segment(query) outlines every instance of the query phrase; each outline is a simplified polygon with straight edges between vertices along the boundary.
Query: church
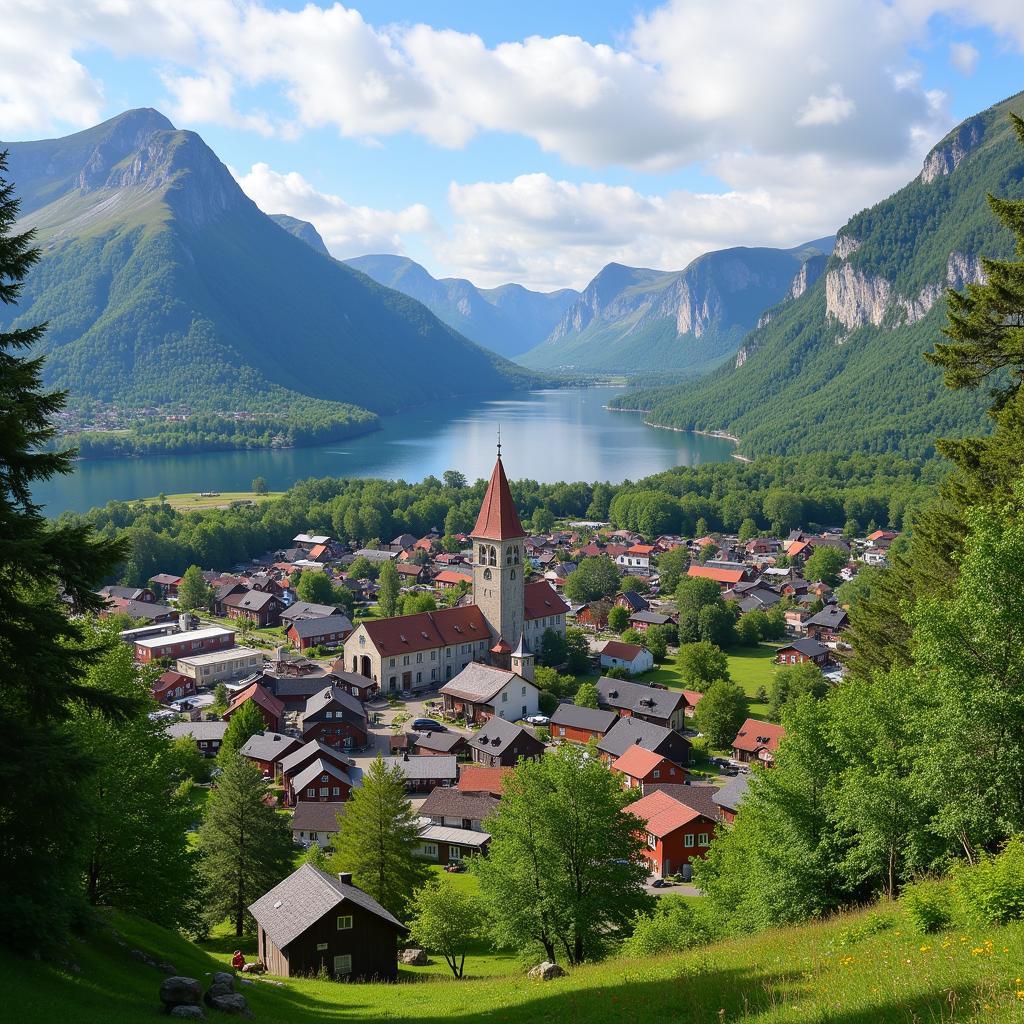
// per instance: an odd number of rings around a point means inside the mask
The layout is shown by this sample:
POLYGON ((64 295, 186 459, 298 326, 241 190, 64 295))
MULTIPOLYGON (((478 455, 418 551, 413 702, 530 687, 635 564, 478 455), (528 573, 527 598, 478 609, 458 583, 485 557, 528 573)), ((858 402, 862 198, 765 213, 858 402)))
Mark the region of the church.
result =
POLYGON ((473 604, 361 623, 344 643, 344 661, 351 671, 374 680, 383 694, 432 689, 449 682, 470 664, 479 663, 506 670, 532 682, 534 671, 534 656, 546 629, 565 635, 567 604, 545 580, 526 583, 525 536, 504 471, 499 447, 498 456, 472 533, 473 559, 473 604))

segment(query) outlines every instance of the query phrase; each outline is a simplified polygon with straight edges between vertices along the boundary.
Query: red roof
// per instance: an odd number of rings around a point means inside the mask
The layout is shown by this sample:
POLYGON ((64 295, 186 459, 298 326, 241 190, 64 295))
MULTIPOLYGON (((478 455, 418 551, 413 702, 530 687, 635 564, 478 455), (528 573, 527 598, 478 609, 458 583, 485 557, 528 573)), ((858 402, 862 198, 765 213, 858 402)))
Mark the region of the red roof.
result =
POLYGON ((388 656, 477 641, 490 638, 489 630, 479 609, 472 605, 376 620, 366 620, 361 624, 379 652, 388 656))
POLYGON ((622 660, 631 662, 646 649, 637 645, 612 640, 607 642, 601 652, 601 654, 622 660))
POLYGON ((434 583, 448 584, 457 585, 463 582, 472 583, 472 575, 454 570, 442 570, 436 574, 433 580, 434 583))
POLYGON ((743 581, 745 571, 741 569, 726 569, 697 565, 691 565, 688 570, 688 576, 693 577, 699 577, 708 578, 720 583, 736 584, 743 581))
POLYGON ((547 581, 541 580, 524 585, 524 617, 527 622, 548 616, 564 614, 569 611, 569 606, 547 581))
POLYGON ((645 822, 647 832, 662 838, 679 828, 702 816, 699 812, 659 790, 655 791, 628 805, 625 810, 645 822))
POLYGON ((785 736, 785 730, 781 725, 748 718, 741 727, 732 744, 732 748, 753 753, 763 749, 773 753, 777 750, 779 743, 785 736))
POLYGON ((251 699, 259 706, 266 709, 276 718, 281 718, 285 709, 283 703, 258 682, 255 682, 234 694, 224 715, 224 719, 228 719, 242 704, 251 699))
POLYGON ((684 689, 682 692, 687 704, 691 707, 695 708, 697 704, 703 697, 703 693, 697 691, 684 689))
POLYGON ((665 758, 661 755, 637 745, 633 744, 611 764, 611 768, 635 778, 643 778, 660 765, 665 758))
POLYGON ((505 776, 514 770, 510 767, 490 767, 466 764, 461 767, 457 785, 458 791, 471 793, 482 792, 490 793, 500 797, 503 792, 505 776))
POLYGON ((194 680, 174 670, 166 670, 154 682, 152 688, 153 697, 157 700, 169 691, 180 685, 194 689, 194 680))
POLYGON ((642 555, 649 555, 653 553, 655 549, 654 545, 640 544, 636 544, 627 549, 627 554, 642 555))
POLYGON ((492 540, 503 540, 524 537, 525 533, 521 524, 509 487, 500 456, 495 463, 477 520, 471 535, 475 538, 482 538, 492 540))
POLYGON ((323 544, 319 544, 312 547, 309 551, 309 557, 312 559, 316 559, 327 552, 327 546, 323 544))

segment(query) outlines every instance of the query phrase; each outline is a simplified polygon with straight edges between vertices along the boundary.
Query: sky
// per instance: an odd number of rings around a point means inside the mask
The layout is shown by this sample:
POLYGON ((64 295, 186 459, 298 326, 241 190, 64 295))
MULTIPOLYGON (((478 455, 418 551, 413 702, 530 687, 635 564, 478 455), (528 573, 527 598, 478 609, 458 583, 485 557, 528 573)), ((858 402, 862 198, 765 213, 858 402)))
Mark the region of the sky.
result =
POLYGON ((0 0, 0 140, 15 141, 67 135, 133 107, 156 106, 180 128, 198 131, 262 210, 311 220, 337 258, 384 252, 406 253, 436 276, 461 276, 484 288, 513 281, 535 289, 582 288, 609 261, 673 271, 706 251, 737 245, 794 246, 835 231, 854 213, 899 189, 918 172, 924 155, 956 122, 1024 88, 1024 0, 671 0, 661 3, 562 0, 497 2, 369 0, 351 5, 253 0, 0 0))

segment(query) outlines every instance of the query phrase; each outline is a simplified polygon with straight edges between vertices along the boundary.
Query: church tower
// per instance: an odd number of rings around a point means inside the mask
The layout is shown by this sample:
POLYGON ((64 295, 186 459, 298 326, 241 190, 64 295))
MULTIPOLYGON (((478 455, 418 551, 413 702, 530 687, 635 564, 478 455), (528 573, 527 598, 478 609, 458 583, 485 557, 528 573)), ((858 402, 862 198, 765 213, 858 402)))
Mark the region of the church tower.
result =
POLYGON ((514 646, 521 642, 524 625, 524 532, 511 494, 502 463, 499 442, 498 455, 472 536, 474 557, 473 568, 473 589, 474 601, 488 625, 493 642, 492 661, 502 667, 510 667, 510 656, 514 646))

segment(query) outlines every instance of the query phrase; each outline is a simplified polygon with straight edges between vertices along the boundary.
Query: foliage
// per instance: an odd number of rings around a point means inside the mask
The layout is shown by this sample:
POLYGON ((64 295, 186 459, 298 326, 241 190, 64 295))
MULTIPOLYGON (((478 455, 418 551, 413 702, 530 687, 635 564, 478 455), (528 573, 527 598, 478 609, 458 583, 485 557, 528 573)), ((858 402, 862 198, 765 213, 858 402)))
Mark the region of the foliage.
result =
POLYGON ((229 917, 237 937, 253 929, 254 923, 247 910, 249 905, 284 878, 292 868, 292 838, 288 822, 264 801, 269 791, 254 763, 235 754, 225 765, 205 806, 202 826, 198 832, 199 876, 202 886, 203 914, 211 928, 229 917))
POLYGON ((674 894, 668 894, 661 897, 651 912, 639 915, 634 922, 632 934, 623 944, 623 953, 633 958, 640 959, 683 950, 709 943, 715 936, 714 926, 698 904, 674 894))
POLYGON ((207 584, 198 565, 191 565, 184 572, 178 589, 177 606, 181 611, 208 610, 211 602, 213 592, 211 587, 207 584))
POLYGON ((391 617, 396 614, 400 585, 397 569, 390 559, 381 566, 378 576, 378 601, 383 617, 391 617))
POLYGON ((917 882, 906 887, 900 899, 900 904, 915 929, 922 934, 930 934, 948 929, 956 916, 955 893, 946 880, 929 879, 917 882))
POLYGON ((541 666, 550 667, 560 666, 565 662, 567 654, 567 639, 558 631, 547 627, 542 634, 538 660, 541 666))
POLYGON ((569 673, 575 675, 584 674, 590 667, 590 652, 588 639, 583 630, 576 628, 567 628, 565 637, 566 659, 566 668, 569 673))
POLYGON ((715 581, 702 577, 683 577, 676 590, 676 600, 678 612, 678 635, 681 643, 688 643, 700 639, 700 614, 707 608, 725 607, 719 586, 715 581))
POLYGON ((622 633, 621 638, 622 642, 639 646, 643 646, 644 640, 643 634, 635 628, 629 628, 622 633))
POLYGON ((769 694, 769 714, 773 719, 778 720, 785 705, 790 701, 798 699, 806 693, 819 700, 828 690, 828 683, 818 666, 809 661, 798 664, 780 666, 775 672, 771 682, 769 694))
POLYGON ((574 697, 574 703, 576 706, 594 709, 599 707, 598 693, 596 685, 588 682, 584 682, 579 685, 574 697))
POLYGON ((477 897, 454 886, 450 880, 434 877, 415 892, 410 903, 409 927, 413 938, 427 949, 443 956, 455 978, 463 978, 466 953, 473 944, 484 932, 483 907, 477 897))
POLYGON ((397 766, 388 769, 379 755, 364 772, 363 785, 354 789, 340 824, 340 830, 332 839, 331 867, 335 870, 351 872, 355 883, 400 919, 412 894, 426 879, 426 867, 414 855, 418 842, 417 815, 406 794, 403 774, 397 766))
POLYGON ((847 607, 852 611, 858 607, 860 603, 870 598, 874 586, 886 570, 880 567, 872 566, 861 566, 856 575, 851 579, 843 583, 836 589, 835 594, 837 600, 842 606, 847 607))
MULTIPOLYGON (((359 556, 352 561, 349 566, 347 572, 348 578, 355 580, 373 580, 377 579, 378 573, 378 569, 377 565, 364 556, 359 556)), ((356 519, 357 528, 358 530, 358 519, 356 519)))
POLYGON ((236 755, 252 736, 263 731, 266 727, 262 711, 254 699, 247 699, 231 714, 217 757, 218 763, 222 768, 236 755))
POLYGON ((674 593, 680 581, 688 569, 690 560, 687 548, 682 546, 672 548, 659 556, 657 562, 657 568, 659 575, 661 592, 667 594, 674 593))
POLYGON ((602 957, 610 942, 627 928, 638 911, 646 910, 651 900, 642 889, 647 873, 637 832, 638 821, 625 810, 629 798, 605 766, 574 745, 566 744, 536 762, 522 762, 505 781, 501 810, 485 823, 492 839, 488 858, 474 858, 471 869, 480 881, 481 896, 491 919, 490 929, 495 943, 526 951, 541 945, 550 961, 561 957, 573 964, 602 957))
POLYGON ((695 723, 701 732, 708 737, 712 746, 718 748, 725 748, 729 746, 747 716, 747 704, 745 695, 739 685, 720 679, 710 684, 696 707, 694 714, 695 723))
POLYGON ((628 627, 629 621, 629 612, 625 607, 618 605, 614 605, 609 609, 607 623, 608 627, 616 633, 620 633, 628 627))
POLYGON ((620 578, 618 569, 614 561, 606 555, 583 558, 577 568, 566 578, 563 590, 568 599, 582 603, 587 603, 603 597, 610 597, 618 591, 620 578))
POLYGON ((731 608, 727 607, 725 603, 721 602, 707 605, 700 610, 697 619, 697 635, 700 640, 721 647, 731 647, 735 641, 735 615, 731 608))
POLYGON ((302 572, 295 586, 296 597, 300 601, 316 604, 331 605, 335 603, 335 589, 326 571, 310 570, 302 572))
POLYGON ((251 483, 251 490, 258 495, 265 495, 269 490, 266 479, 262 476, 256 476, 251 483))
POLYGON ((682 644, 679 649, 676 661, 686 687, 703 692, 715 681, 730 679, 727 656, 716 646, 705 641, 682 644))
POLYGON ((667 654, 667 641, 664 633, 662 627, 650 626, 644 634, 642 634, 641 643, 650 651, 656 662, 663 661, 667 654))
POLYGON ((1019 835, 1010 838, 997 854, 984 853, 974 866, 958 865, 953 874, 954 884, 960 900, 970 918, 987 925, 1002 924, 1024 918, 1024 839, 1019 835))
POLYGON ((836 548, 825 546, 816 546, 807 560, 804 567, 804 577, 811 581, 821 581, 834 588, 840 581, 840 572, 847 562, 847 557, 843 552, 836 548))
POLYGON ((407 615, 436 610, 437 606, 434 594, 425 592, 410 592, 399 595, 397 603, 396 614, 407 615))

